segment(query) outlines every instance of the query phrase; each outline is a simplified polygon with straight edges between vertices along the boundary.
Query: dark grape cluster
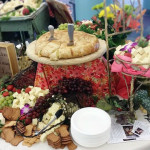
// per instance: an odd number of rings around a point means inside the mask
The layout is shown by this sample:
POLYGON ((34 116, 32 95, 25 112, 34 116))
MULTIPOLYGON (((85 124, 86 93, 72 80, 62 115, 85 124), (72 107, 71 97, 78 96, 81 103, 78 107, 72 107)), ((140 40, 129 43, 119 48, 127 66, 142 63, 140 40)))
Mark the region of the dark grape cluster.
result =
POLYGON ((61 94, 76 93, 84 93, 88 95, 91 95, 93 91, 92 87, 92 83, 89 81, 84 80, 80 78, 68 78, 64 77, 63 79, 58 81, 58 86, 54 88, 53 88, 52 92, 55 94, 59 94, 57 93, 61 94))
POLYGON ((95 107, 96 106, 95 103, 96 103, 93 98, 92 96, 89 96, 85 94, 77 94, 76 97, 80 107, 95 107))
POLYGON ((13 81, 12 79, 12 83, 16 88, 20 89, 25 88, 29 86, 34 86, 34 84, 36 73, 36 63, 33 63, 32 65, 24 70, 23 70, 14 76, 13 81))
POLYGON ((49 99, 50 99, 52 95, 50 93, 45 96, 43 98, 42 96, 38 98, 36 102, 34 107, 26 114, 22 116, 21 116, 19 120, 24 120, 26 125, 30 124, 32 121, 32 119, 37 118, 38 118, 46 113, 48 109, 50 106, 50 104, 49 99))

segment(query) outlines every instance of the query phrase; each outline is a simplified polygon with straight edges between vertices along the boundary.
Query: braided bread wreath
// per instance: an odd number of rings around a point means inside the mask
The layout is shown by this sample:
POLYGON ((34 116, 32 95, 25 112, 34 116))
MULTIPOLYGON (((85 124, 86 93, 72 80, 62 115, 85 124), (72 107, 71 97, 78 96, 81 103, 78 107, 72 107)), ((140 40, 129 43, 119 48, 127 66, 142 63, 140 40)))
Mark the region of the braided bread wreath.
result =
POLYGON ((62 59, 78 58, 84 56, 91 54, 99 50, 99 42, 98 37, 97 39, 95 35, 93 35, 80 31, 74 31, 74 45, 72 46, 67 46, 67 45, 69 41, 68 31, 66 30, 55 30, 55 36, 56 40, 50 41, 52 42, 49 41, 50 33, 48 32, 41 36, 36 42, 35 50, 35 54, 39 56, 40 57, 45 57, 50 58, 51 61, 54 61, 62 59))

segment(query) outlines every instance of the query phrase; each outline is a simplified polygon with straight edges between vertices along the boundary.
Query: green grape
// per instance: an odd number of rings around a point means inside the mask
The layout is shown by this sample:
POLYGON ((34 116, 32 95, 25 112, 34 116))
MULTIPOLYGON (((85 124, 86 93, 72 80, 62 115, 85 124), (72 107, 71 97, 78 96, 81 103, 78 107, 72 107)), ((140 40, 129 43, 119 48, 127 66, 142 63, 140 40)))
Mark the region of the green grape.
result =
POLYGON ((60 24, 58 27, 59 30, 67 30, 68 26, 68 24, 66 23, 64 24, 60 24))
POLYGON ((9 103, 8 103, 4 106, 9 106, 9 103))
POLYGON ((4 102, 0 101, 0 105, 4 102))
POLYGON ((8 102, 6 101, 5 100, 3 104, 6 105, 7 105, 8 102))
POLYGON ((12 95, 10 96, 9 96, 12 101, 14 98, 12 95))
POLYGON ((0 101, 0 104, 2 104, 5 100, 4 99, 0 101))
POLYGON ((8 104, 11 104, 12 102, 12 100, 8 100, 8 104))
POLYGON ((10 107, 12 107, 12 104, 9 104, 10 107))
POLYGON ((6 98, 2 97, 1 96, 0 101, 4 101, 5 99, 6 98))
POLYGON ((3 107, 6 105, 3 103, 0 105, 3 107))
POLYGON ((9 100, 11 98, 8 96, 4 99, 9 100))
POLYGON ((10 91, 9 94, 10 95, 12 95, 14 93, 10 91))

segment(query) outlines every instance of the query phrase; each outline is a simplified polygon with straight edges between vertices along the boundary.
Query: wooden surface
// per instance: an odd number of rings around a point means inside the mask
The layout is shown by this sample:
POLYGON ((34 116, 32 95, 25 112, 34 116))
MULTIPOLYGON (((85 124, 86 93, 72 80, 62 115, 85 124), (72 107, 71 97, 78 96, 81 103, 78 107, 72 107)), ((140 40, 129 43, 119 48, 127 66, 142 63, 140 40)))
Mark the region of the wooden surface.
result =
POLYGON ((18 65, 16 52, 14 44, 10 43, 0 43, 0 69, 2 72, 0 73, 0 77, 1 77, 6 74, 14 76, 12 75, 14 75, 19 72, 19 68, 18 65))

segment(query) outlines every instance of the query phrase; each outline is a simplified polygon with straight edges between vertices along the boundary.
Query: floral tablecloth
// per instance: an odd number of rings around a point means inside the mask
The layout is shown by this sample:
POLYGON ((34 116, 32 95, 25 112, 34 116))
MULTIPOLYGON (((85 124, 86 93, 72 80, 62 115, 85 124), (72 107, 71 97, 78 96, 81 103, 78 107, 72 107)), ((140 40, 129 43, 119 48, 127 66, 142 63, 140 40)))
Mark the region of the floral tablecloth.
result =
MULTIPOLYGON (((103 58, 99 58, 93 61, 77 65, 67 66, 54 66, 38 63, 37 71, 35 81, 35 85, 44 89, 48 88, 50 89, 58 84, 58 81, 64 77, 70 78, 71 77, 75 78, 78 77, 92 82, 94 94, 95 94, 100 97, 102 97, 109 93, 108 78, 108 76, 106 68, 105 59, 103 58)), ((112 93, 115 94, 115 86, 114 81, 112 76, 112 93)))

